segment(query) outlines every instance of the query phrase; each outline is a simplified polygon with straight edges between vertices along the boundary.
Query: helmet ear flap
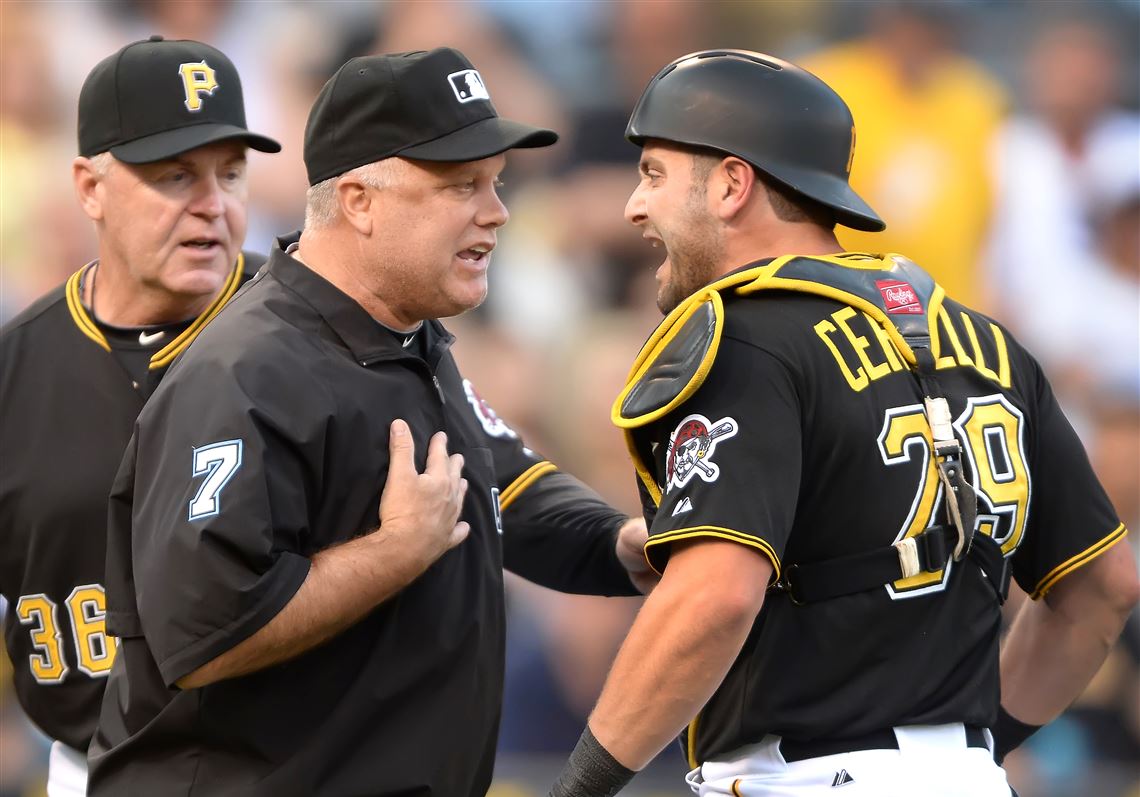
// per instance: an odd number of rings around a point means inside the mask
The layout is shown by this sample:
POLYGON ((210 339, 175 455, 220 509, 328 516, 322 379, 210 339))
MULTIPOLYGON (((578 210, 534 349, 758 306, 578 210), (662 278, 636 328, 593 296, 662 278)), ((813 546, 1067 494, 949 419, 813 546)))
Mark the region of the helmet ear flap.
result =
POLYGON ((776 183, 831 210, 837 223, 857 229, 880 231, 886 224, 847 182, 854 155, 855 129, 851 112, 840 96, 815 76, 792 63, 760 53, 740 50, 712 50, 688 54, 666 66, 652 79, 638 101, 627 125, 626 138, 640 147, 650 138, 721 151, 744 159, 776 183))

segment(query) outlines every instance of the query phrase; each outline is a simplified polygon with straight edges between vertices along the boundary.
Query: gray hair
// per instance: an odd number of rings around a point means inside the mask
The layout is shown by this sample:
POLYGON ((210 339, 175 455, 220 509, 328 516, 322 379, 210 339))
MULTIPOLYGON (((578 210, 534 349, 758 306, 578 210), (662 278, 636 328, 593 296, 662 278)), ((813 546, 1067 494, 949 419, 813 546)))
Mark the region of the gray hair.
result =
POLYGON ((397 158, 386 158, 359 167, 311 186, 307 191, 304 226, 307 230, 327 227, 335 221, 338 215, 337 186, 341 180, 352 179, 377 190, 387 188, 396 183, 398 169, 397 158))
POLYGON ((116 159, 108 150, 89 157, 92 170, 99 178, 105 177, 109 172, 116 159))

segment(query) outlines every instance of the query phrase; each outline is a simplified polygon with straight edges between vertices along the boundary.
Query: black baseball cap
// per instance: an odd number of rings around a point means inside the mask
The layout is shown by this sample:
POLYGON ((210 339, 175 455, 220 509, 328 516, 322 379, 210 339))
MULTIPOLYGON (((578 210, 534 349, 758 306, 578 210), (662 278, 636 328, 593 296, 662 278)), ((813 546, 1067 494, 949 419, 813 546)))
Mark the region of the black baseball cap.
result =
POLYGON ((550 146, 559 139, 555 132, 499 118, 481 76, 466 57, 450 47, 424 51, 360 57, 347 61, 323 87, 309 115, 304 142, 304 158, 311 186, 360 166, 393 156, 429 161, 456 162, 480 160, 514 148, 530 148, 550 146))
POLYGON ((239 138, 258 151, 274 153, 282 149, 278 142, 247 130, 241 85, 237 69, 224 54, 209 45, 189 40, 165 40, 160 36, 152 36, 147 40, 131 43, 97 64, 86 78, 79 97, 78 132, 79 154, 88 157, 108 151, 122 162, 137 164, 159 161, 211 143, 239 138))

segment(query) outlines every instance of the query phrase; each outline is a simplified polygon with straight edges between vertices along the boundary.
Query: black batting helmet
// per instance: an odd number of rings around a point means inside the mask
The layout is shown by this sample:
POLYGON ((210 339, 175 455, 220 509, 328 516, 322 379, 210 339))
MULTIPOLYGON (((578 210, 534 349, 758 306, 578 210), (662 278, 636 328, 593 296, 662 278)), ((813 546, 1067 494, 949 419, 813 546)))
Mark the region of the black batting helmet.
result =
POLYGON ((839 224, 860 230, 881 231, 886 224, 847 183, 854 152, 855 132, 851 112, 840 96, 816 76, 789 62, 763 54, 741 50, 709 50, 686 55, 666 66, 651 80, 634 109, 625 136, 640 147, 650 138, 690 145, 713 148, 744 159, 770 177, 794 191, 832 209, 839 224))

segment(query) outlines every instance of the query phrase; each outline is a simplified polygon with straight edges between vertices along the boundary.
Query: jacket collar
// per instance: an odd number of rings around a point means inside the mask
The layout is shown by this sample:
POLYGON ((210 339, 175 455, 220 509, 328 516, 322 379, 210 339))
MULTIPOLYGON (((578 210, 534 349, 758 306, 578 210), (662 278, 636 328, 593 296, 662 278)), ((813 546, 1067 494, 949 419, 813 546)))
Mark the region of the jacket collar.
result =
MULTIPOLYGON (((383 360, 398 359, 419 359, 401 347, 396 337, 386 330, 356 301, 303 263, 286 253, 288 247, 299 240, 300 232, 277 238, 277 246, 272 249, 268 262, 268 271, 278 280, 292 289, 314 309, 343 341, 357 362, 367 365, 383 360)), ((438 320, 430 319, 424 322, 423 332, 430 335, 429 363, 433 368, 455 339, 438 320)))

